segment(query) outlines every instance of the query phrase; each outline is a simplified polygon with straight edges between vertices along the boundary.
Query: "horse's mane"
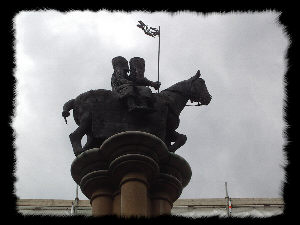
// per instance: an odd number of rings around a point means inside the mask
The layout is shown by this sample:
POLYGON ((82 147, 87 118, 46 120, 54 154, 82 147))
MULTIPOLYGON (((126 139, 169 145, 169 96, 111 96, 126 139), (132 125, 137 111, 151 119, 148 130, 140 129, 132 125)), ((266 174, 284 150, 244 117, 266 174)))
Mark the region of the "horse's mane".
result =
POLYGON ((105 94, 111 93, 112 92, 111 90, 103 89, 97 89, 93 90, 94 89, 87 91, 83 93, 82 93, 79 95, 77 97, 78 100, 82 100, 88 97, 90 97, 94 95, 105 94))
POLYGON ((186 85, 186 84, 188 81, 189 80, 185 80, 181 81, 177 83, 174 84, 168 88, 161 91, 162 94, 167 94, 169 92, 175 92, 180 93, 184 92, 186 85))
POLYGON ((176 83, 168 88, 161 91, 159 94, 166 102, 168 106, 171 111, 172 112, 178 117, 179 117, 177 105, 173 103, 172 102, 173 98, 171 96, 175 94, 183 96, 185 95, 184 93, 186 89, 186 85, 188 81, 186 80, 176 83))

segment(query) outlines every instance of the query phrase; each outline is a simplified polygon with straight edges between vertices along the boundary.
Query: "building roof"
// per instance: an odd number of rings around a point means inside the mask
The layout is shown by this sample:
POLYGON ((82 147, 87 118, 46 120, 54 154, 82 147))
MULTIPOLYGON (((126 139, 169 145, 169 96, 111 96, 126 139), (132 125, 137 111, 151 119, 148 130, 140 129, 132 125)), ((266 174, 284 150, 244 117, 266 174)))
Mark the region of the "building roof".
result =
MULTIPOLYGON (((247 216, 264 217, 272 216, 282 214, 283 212, 284 203, 282 198, 231 198, 231 215, 239 217, 247 216)), ((213 216, 227 216, 227 202, 225 198, 207 198, 203 199, 179 199, 173 203, 172 215, 178 215, 190 217, 213 216)), ((19 199, 17 202, 17 208, 20 213, 26 215, 72 215, 73 205, 75 204, 75 200, 45 199, 19 199)), ((91 206, 89 200, 79 200, 76 209, 76 213, 79 215, 91 216, 91 206)))

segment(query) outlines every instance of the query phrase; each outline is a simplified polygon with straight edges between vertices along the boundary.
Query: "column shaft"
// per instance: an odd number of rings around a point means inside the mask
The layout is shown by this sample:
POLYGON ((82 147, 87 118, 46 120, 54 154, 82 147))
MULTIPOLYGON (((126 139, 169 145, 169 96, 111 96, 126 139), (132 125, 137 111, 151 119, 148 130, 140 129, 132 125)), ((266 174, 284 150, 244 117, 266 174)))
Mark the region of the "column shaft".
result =
POLYGON ((129 217, 130 216, 145 216, 145 218, 148 214, 147 187, 147 180, 145 175, 140 173, 128 173, 128 174, 124 176, 120 183, 121 187, 121 216, 129 217))
POLYGON ((112 213, 112 199, 111 192, 105 189, 101 189, 94 192, 91 199, 92 213, 93 216, 100 216, 111 215, 112 213))
POLYGON ((170 215, 172 207, 170 203, 166 198, 162 197, 163 198, 156 198, 152 199, 152 216, 166 215, 170 215))
POLYGON ((115 194, 113 200, 113 215, 120 216, 121 214, 121 193, 119 192, 115 194))

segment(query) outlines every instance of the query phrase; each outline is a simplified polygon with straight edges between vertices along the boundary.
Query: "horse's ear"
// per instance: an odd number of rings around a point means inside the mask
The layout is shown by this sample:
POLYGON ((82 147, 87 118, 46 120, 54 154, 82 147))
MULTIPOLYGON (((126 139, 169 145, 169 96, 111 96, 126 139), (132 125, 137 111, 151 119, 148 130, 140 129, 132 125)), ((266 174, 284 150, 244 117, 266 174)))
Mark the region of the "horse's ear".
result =
POLYGON ((193 81, 199 78, 200 78, 200 74, 201 76, 200 71, 199 69, 196 74, 192 77, 191 76, 191 80, 193 80, 193 81))

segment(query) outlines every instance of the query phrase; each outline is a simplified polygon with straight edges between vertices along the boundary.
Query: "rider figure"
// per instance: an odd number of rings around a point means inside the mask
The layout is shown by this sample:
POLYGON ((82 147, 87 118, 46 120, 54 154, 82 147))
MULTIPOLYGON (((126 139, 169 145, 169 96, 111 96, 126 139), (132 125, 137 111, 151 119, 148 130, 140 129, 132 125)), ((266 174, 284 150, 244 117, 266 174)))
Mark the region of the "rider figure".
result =
POLYGON ((123 57, 121 56, 119 56, 112 59, 112 63, 114 71, 114 72, 112 75, 111 82, 112 90, 114 91, 118 91, 119 87, 124 84, 132 84, 132 83, 129 79, 128 75, 127 74, 129 71, 128 61, 123 57))
POLYGON ((160 82, 153 82, 144 77, 145 69, 145 61, 143 58, 138 57, 134 57, 129 60, 130 67, 130 72, 129 79, 134 82, 135 86, 134 85, 134 90, 136 94, 137 98, 135 99, 136 101, 137 108, 148 111, 153 111, 152 93, 150 89, 151 88, 146 87, 149 86, 153 87, 157 90, 160 86, 160 82))
POLYGON ((145 63, 144 59, 137 57, 132 58, 130 61, 130 73, 129 77, 127 74, 129 71, 128 62, 123 56, 119 56, 112 59, 112 63, 114 71, 111 80, 112 90, 117 92, 119 95, 121 100, 125 100, 127 104, 129 111, 152 111, 149 107, 143 100, 150 102, 152 91, 148 88, 143 87, 145 86, 151 86, 158 90, 160 83, 158 82, 154 82, 150 81, 144 77, 145 63))

